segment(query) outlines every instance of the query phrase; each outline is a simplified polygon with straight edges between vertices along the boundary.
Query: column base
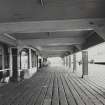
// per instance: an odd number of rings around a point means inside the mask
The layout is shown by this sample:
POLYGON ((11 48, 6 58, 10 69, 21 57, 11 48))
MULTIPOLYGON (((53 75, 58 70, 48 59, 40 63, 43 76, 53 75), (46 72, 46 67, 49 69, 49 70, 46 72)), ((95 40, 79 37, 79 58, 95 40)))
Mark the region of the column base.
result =
POLYGON ((84 79, 88 79, 88 75, 82 75, 83 80, 84 79))

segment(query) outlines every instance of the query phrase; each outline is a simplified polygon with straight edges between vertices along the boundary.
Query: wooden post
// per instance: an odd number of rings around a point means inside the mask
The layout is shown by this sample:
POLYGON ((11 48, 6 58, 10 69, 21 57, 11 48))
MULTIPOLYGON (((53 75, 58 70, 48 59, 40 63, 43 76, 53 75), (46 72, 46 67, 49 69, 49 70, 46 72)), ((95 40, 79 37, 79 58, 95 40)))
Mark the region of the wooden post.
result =
POLYGON ((62 57, 63 63, 64 66, 65 64, 65 59, 66 58, 62 57))
POLYGON ((4 71, 5 66, 4 68, 4 47, 2 50, 2 68, 4 71))
POLYGON ((9 51, 10 55, 9 53, 9 59, 10 57, 9 61, 10 73, 10 77, 14 76, 13 75, 12 64, 12 48, 10 48, 9 51))
POLYGON ((20 77, 21 64, 21 53, 18 51, 20 51, 18 47, 17 52, 17 66, 18 78, 17 78, 19 82, 21 78, 20 77))
POLYGON ((40 57, 38 64, 39 62, 39 68, 43 67, 42 66, 42 59, 40 57))
POLYGON ((16 48, 12 48, 12 69, 13 73, 12 78, 13 81, 18 81, 18 56, 17 58, 18 54, 18 49, 16 48))
POLYGON ((38 55, 36 55, 36 58, 35 58, 37 62, 36 63, 37 63, 37 70, 38 70, 38 66, 39 64, 38 64, 39 63, 38 55), (36 58, 37 58, 37 59, 36 58))
POLYGON ((4 75, 5 71, 4 70, 5 68, 4 63, 5 65, 4 58, 5 60, 4 55, 5 57, 4 52, 4 48, 2 48, 2 67, 3 73, 2 71, 3 75, 3 81, 1 82, 5 82, 5 79, 4 75))
POLYGON ((65 57, 65 68, 66 66, 66 55, 65 57))
POLYGON ((69 56, 67 56, 67 67, 69 67, 69 56))
POLYGON ((66 57, 66 68, 67 66, 67 55, 66 57))
POLYGON ((69 55, 69 68, 71 68, 71 55, 69 55))
POLYGON ((67 66, 67 56, 65 57, 66 63, 66 68, 67 66))
POLYGON ((76 70, 76 54, 73 54, 73 72, 77 71, 76 70))
POLYGON ((19 53, 20 61, 20 71, 22 67, 21 66, 21 52, 19 53))
POLYGON ((82 51, 82 78, 87 76, 88 74, 88 51, 82 51))

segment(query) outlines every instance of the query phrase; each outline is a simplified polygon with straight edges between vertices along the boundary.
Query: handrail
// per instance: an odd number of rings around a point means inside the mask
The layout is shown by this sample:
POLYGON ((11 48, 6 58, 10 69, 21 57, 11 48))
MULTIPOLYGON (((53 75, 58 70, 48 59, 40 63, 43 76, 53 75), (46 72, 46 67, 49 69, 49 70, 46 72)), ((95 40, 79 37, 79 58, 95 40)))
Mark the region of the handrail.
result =
POLYGON ((10 68, 6 68, 8 69, 4 69, 0 70, 0 72, 10 70, 10 68))
POLYGON ((20 72, 24 70, 20 69, 18 71, 20 72))

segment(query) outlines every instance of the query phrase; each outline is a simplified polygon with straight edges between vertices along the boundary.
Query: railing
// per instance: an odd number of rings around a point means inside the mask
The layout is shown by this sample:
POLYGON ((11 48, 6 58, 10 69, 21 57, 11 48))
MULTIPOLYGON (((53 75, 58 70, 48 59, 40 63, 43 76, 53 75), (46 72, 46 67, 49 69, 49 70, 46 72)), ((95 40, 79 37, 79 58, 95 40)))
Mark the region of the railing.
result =
POLYGON ((4 69, 0 70, 0 72, 10 70, 10 68, 6 68, 8 69, 4 69))
POLYGON ((4 69, 0 70, 0 82, 4 82, 6 77, 9 77, 10 75, 10 68, 6 68, 8 69, 4 69))

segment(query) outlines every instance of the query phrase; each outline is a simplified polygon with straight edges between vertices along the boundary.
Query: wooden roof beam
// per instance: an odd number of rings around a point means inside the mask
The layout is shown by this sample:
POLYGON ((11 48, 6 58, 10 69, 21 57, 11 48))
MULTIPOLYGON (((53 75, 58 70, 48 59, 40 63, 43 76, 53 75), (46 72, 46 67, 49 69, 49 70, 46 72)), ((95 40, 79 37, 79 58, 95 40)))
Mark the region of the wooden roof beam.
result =
POLYGON ((5 43, 12 46, 16 46, 17 44, 17 40, 13 37, 6 33, 2 33, 4 34, 0 34, 0 42, 5 43))
POLYGON ((73 37, 70 37, 72 38, 60 38, 46 39, 31 39, 19 40, 18 43, 20 45, 30 45, 37 46, 41 46, 45 45, 44 46, 49 45, 52 46, 50 45, 54 46, 63 45, 68 45, 79 44, 84 43, 85 39, 84 41, 84 38, 75 37, 77 38, 73 37))
POLYGON ((9 33, 30 33, 45 32, 57 32, 62 31, 60 32, 65 31, 76 31, 89 30, 93 30, 93 29, 89 23, 90 20, 88 19, 72 19, 70 20, 58 20, 42 21, 30 21, 26 22, 28 21, 24 22, 26 21, 22 22, 14 22, 4 23, 0 23, 0 33, 6 33, 4 32, 9 33))

